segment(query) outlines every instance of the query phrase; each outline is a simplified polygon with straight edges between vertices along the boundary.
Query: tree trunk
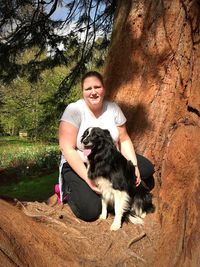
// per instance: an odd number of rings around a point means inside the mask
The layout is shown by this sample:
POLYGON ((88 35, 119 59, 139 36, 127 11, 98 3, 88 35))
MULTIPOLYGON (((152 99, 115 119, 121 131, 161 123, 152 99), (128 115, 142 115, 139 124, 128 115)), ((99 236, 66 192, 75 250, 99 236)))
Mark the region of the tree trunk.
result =
POLYGON ((159 217, 161 229, 160 238, 156 241, 157 251, 154 261, 153 266, 190 266, 195 267, 200 265, 200 230, 199 194, 200 190, 200 109, 200 36, 199 32, 200 10, 199 1, 175 0, 150 0, 146 1, 136 0, 128 1, 118 1, 118 5, 107 64, 105 69, 106 85, 109 97, 119 102, 128 120, 127 128, 134 143, 136 150, 149 158, 154 162, 156 169, 156 189, 153 193, 158 200, 157 210, 159 217))

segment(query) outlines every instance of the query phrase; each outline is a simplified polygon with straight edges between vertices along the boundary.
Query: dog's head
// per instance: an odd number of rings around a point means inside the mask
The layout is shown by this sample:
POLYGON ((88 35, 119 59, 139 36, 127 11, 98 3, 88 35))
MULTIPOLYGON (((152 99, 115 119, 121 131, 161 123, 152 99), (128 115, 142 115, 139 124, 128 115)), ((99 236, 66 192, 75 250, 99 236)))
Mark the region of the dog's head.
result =
POLYGON ((88 157, 90 153, 95 150, 96 151, 102 149, 109 144, 113 146, 114 144, 114 143, 111 136, 109 131, 106 129, 102 129, 98 127, 91 127, 87 129, 86 129, 83 134, 81 139, 81 143, 83 143, 85 152, 84 154, 88 157))

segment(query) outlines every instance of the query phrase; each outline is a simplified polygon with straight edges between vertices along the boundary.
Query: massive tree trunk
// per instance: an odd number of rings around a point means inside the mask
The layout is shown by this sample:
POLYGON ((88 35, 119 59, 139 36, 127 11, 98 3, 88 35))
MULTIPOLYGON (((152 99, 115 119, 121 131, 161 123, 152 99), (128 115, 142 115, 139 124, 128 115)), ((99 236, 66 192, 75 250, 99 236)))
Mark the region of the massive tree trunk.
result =
POLYGON ((0 199, 0 208, 3 216, 0 216, 0 262, 5 266, 71 266, 109 266, 194 267, 200 266, 200 213, 199 209, 200 205, 200 145, 200 79, 198 70, 200 65, 199 1, 173 0, 127 0, 118 1, 118 5, 112 38, 112 42, 105 71, 108 95, 120 103, 128 119, 128 129, 137 151, 145 155, 154 162, 156 171, 155 175, 156 185, 153 191, 156 205, 156 214, 146 216, 144 225, 140 227, 125 223, 117 233, 110 233, 109 228, 113 217, 102 223, 96 222, 90 223, 82 222, 74 217, 68 206, 48 205, 40 203, 23 203, 17 202, 11 205, 0 199))
POLYGON ((154 162, 156 169, 156 188, 153 193, 158 200, 157 210, 159 217, 161 228, 160 238, 156 242, 157 251, 153 266, 190 266, 195 267, 200 265, 200 213, 199 208, 200 200, 199 196, 200 192, 200 109, 200 39, 199 29, 200 5, 199 1, 175 0, 145 0, 118 1, 118 5, 109 55, 105 71, 108 95, 120 103, 128 119, 128 129, 137 151, 147 156, 154 162))

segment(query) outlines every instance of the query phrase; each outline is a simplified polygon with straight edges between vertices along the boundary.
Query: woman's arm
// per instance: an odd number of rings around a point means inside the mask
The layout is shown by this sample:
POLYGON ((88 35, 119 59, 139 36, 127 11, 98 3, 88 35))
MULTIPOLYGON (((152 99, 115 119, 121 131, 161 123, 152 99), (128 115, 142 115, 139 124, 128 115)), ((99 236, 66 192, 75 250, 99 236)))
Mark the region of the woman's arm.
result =
POLYGON ((131 160, 133 164, 135 167, 135 174, 137 178, 136 180, 136 184, 137 186, 139 185, 141 181, 139 169, 138 170, 137 158, 135 152, 134 147, 130 138, 127 132, 125 124, 121 126, 118 126, 119 136, 119 142, 120 150, 122 154, 127 160, 131 160))
POLYGON ((101 193, 100 192, 97 186, 88 178, 87 174, 87 170, 81 158, 76 150, 76 143, 78 131, 78 129, 71 124, 67 122, 61 121, 59 128, 59 143, 60 149, 62 152, 66 161, 67 161, 73 170, 90 186, 91 189, 97 193, 101 193))

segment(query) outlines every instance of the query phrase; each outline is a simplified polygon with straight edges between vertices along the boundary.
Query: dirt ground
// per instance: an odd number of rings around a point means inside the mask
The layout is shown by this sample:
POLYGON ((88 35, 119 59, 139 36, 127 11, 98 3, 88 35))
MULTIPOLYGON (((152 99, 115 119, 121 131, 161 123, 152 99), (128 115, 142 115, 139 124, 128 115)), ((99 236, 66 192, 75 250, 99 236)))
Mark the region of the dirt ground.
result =
POLYGON ((55 266, 99 266, 103 267, 114 266, 133 266, 137 267, 152 266, 156 251, 156 244, 160 231, 157 212, 147 215, 143 225, 134 225, 130 223, 124 223, 121 229, 114 232, 109 230, 114 216, 110 214, 106 221, 85 222, 75 218, 68 205, 58 205, 55 194, 46 203, 32 202, 23 202, 1 199, 0 204, 1 215, 0 224, 0 240, 1 238, 0 257, 2 266, 35 266, 39 267, 48 266, 48 267, 55 266))

